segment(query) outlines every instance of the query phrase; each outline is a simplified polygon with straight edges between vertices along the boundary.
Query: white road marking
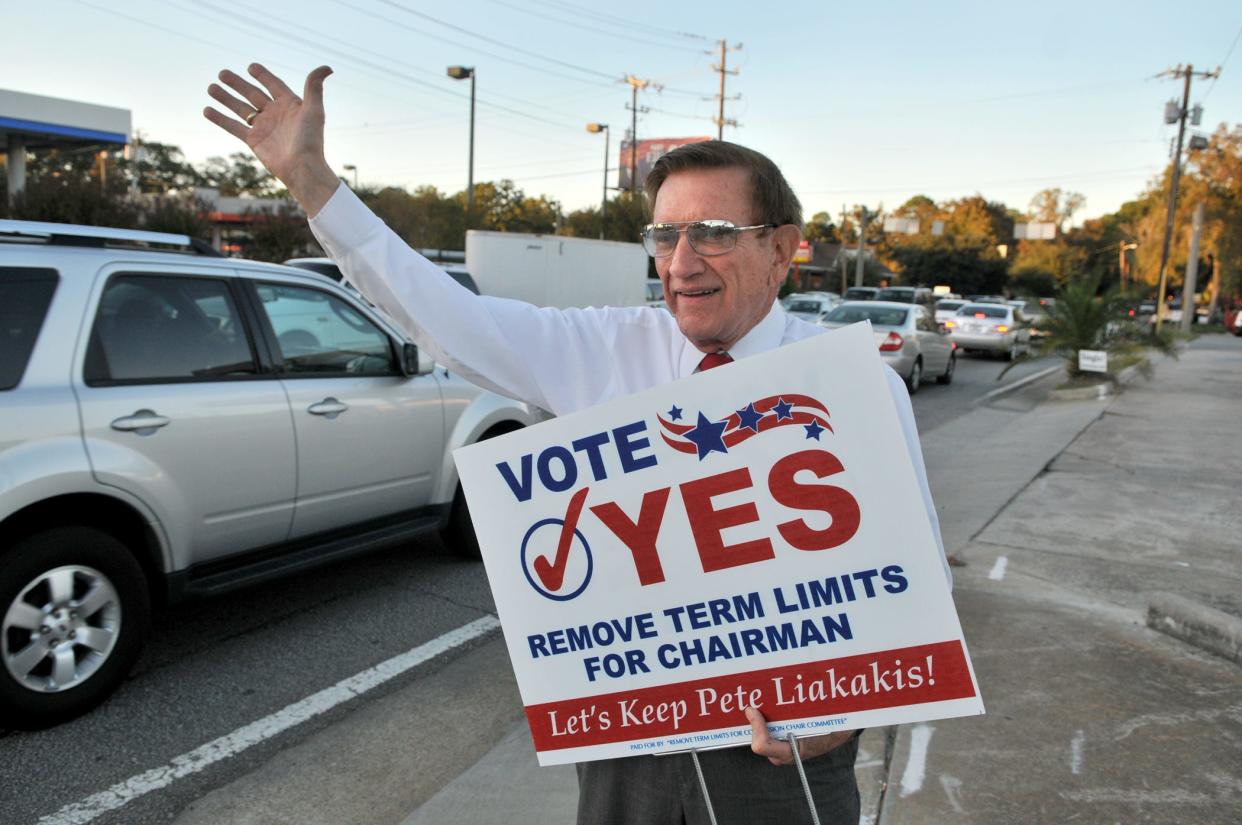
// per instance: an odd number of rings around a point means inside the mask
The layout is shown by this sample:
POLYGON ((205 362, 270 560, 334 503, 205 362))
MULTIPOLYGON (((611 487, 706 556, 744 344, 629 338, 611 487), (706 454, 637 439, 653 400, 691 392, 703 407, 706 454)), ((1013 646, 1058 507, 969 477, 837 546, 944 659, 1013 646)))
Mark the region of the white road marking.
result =
POLYGON ((910 754, 901 778, 901 791, 900 796, 904 798, 921 790, 925 777, 925 768, 928 749, 933 730, 932 726, 924 724, 919 724, 914 726, 911 732, 910 754))
POLYGON ((1071 741, 1071 757, 1070 761, 1071 773, 1074 775, 1079 775, 1082 769, 1083 753, 1083 747, 1085 740, 1084 732, 1080 729, 1077 729, 1071 741))
POLYGON ((988 579, 998 581, 1003 580, 1007 565, 1007 556, 999 556, 988 575, 988 579))
POLYGON ((961 780, 955 777, 946 775, 940 777, 940 782, 945 793, 954 811, 959 814, 965 813, 964 809, 960 801, 959 790, 962 784, 961 780))
POLYGON ((491 631, 500 626, 496 617, 485 616, 394 657, 215 740, 174 758, 167 764, 135 776, 39 819, 37 825, 83 825, 148 793, 166 787, 179 778, 201 771, 215 763, 234 756, 243 751, 386 682, 410 669, 491 631))

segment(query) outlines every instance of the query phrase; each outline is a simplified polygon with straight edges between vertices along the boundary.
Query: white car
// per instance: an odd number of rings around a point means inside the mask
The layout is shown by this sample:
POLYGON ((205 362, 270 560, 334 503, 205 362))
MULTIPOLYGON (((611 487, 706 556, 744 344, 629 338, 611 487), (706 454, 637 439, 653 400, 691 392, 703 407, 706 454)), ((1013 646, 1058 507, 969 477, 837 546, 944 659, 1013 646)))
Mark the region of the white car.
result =
POLYGON ((842 302, 840 297, 834 293, 822 292, 809 292, 805 293, 793 293, 782 300, 782 305, 787 313, 814 323, 823 315, 833 309, 842 302))
POLYGON ((964 299, 955 299, 945 298, 938 301, 935 305, 935 319, 938 324, 944 324, 953 319, 959 309, 964 306, 969 302, 964 299))
POLYGON ((825 328, 836 328, 863 321, 870 322, 881 356, 906 382, 911 394, 917 392, 924 380, 924 376, 935 376, 939 383, 948 384, 952 381, 956 363, 955 347, 944 330, 935 323, 926 307, 916 304, 873 301, 853 301, 844 303, 829 313, 819 323, 825 328))
POLYGON ((1009 305, 986 303, 973 303, 961 307, 954 318, 945 324, 953 341, 965 352, 974 351, 1000 354, 1011 362, 1021 354, 1030 352, 1030 324, 1017 309, 1009 305))

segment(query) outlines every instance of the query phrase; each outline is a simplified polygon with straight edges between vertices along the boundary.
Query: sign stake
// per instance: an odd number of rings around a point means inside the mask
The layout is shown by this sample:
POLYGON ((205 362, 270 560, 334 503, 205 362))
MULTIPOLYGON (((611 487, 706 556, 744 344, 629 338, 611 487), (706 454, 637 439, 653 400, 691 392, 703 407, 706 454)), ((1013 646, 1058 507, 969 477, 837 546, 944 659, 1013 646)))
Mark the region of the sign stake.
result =
POLYGON ((820 823, 800 754, 796 736, 791 732, 788 736, 788 740, 793 752, 795 763, 808 804, 813 825, 820 825, 820 823))
POLYGON ((711 801, 709 793, 701 767, 697 749, 691 749, 691 755, 697 775, 708 813, 711 825, 717 825, 717 821, 711 801))

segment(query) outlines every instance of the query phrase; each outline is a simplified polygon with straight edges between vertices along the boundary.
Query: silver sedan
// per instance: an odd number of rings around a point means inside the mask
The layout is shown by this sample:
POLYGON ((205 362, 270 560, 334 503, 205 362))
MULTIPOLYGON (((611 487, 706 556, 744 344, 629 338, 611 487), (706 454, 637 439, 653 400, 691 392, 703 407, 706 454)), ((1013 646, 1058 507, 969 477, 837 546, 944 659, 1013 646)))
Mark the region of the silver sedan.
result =
POLYGON ((882 358, 904 378, 911 393, 917 392, 926 376, 935 376, 938 383, 947 384, 952 381, 956 363, 955 348, 944 329, 937 325, 928 307, 903 303, 872 301, 856 301, 843 304, 820 318, 819 325, 829 328, 836 328, 863 321, 870 321, 882 358))
POLYGON ((946 323, 953 340, 962 351, 975 350, 1001 354, 1010 361, 1030 351, 1030 325, 1018 309, 1008 305, 978 303, 962 306, 953 318, 946 323))

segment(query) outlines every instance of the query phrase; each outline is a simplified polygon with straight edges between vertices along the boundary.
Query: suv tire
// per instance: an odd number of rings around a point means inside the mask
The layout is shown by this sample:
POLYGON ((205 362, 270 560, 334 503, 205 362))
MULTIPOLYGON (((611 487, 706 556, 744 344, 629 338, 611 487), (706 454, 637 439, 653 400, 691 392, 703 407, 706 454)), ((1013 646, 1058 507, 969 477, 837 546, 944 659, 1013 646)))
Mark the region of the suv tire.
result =
POLYGON ((113 692, 129 673, 143 645, 150 619, 150 599, 145 574, 127 547, 114 537, 98 529, 81 526, 56 528, 32 535, 0 554, 0 725, 21 729, 38 729, 59 723, 88 711, 113 692), (73 669, 70 685, 59 688, 54 681, 56 656, 48 651, 54 646, 73 669), (40 645, 45 652, 40 658, 31 645, 40 645), (63 589, 53 596, 53 581, 63 589), (90 638, 96 643, 88 646, 83 640, 90 638))
POLYGON ((454 496, 448 522, 442 534, 442 538, 452 552, 461 557, 472 560, 481 560, 482 554, 473 525, 464 492, 459 483, 454 496))

